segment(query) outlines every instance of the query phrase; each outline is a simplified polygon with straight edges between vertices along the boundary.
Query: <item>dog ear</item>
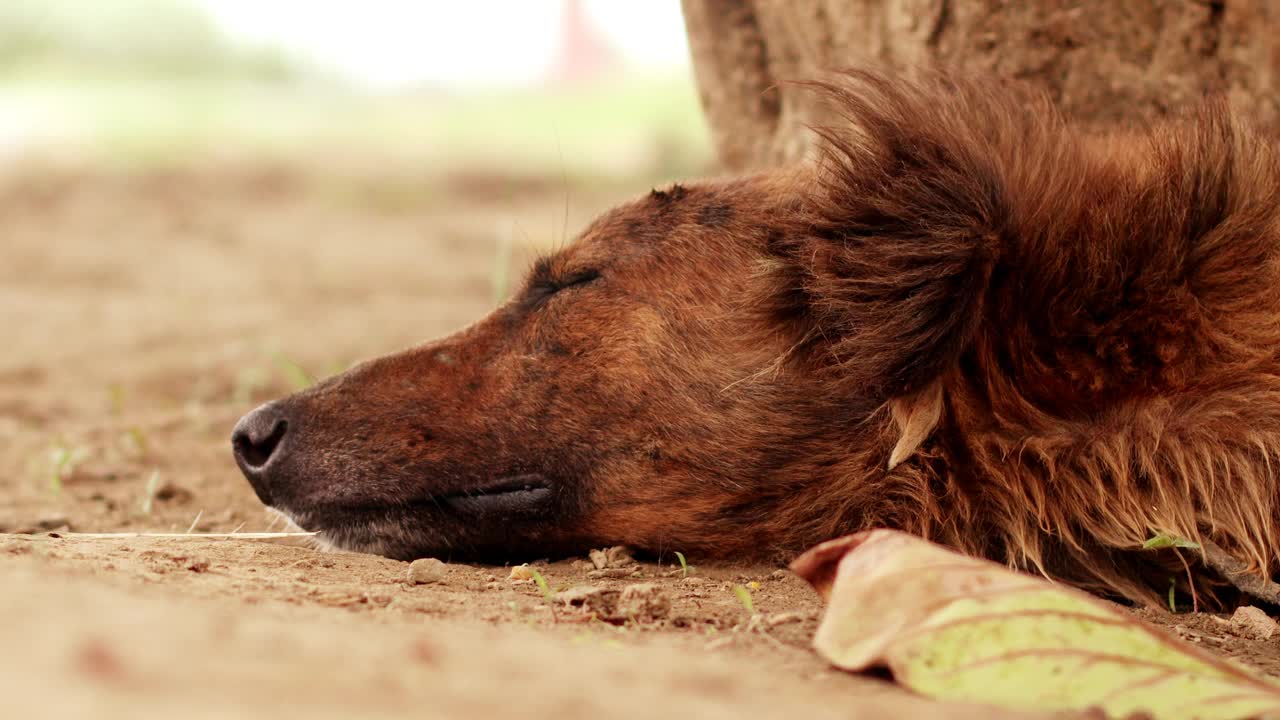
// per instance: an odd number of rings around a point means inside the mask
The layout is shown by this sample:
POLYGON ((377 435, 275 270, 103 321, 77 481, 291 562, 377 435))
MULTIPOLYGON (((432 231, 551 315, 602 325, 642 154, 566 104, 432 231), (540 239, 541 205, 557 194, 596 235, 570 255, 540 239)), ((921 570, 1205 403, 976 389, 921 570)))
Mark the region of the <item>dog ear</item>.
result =
MULTIPOLYGON (((841 125, 817 129, 822 139, 812 186, 806 194, 805 228, 793 234, 794 260, 802 265, 802 281, 812 321, 829 344, 829 353, 840 377, 882 400, 917 396, 957 361, 971 341, 982 319, 987 290, 1002 247, 1010 215, 1003 149, 1020 140, 1002 134, 1030 135, 1026 109, 1012 108, 1016 93, 988 96, 982 88, 962 86, 935 74, 912 81, 857 71, 834 83, 816 85, 843 117, 841 125)), ((927 393, 908 405, 925 408, 924 417, 935 417, 938 403, 927 393)))
POLYGON ((890 411, 899 432, 899 437, 891 452, 887 468, 891 470, 915 453, 934 430, 941 417, 943 406, 942 386, 940 382, 936 382, 911 395, 894 399, 889 402, 890 411))

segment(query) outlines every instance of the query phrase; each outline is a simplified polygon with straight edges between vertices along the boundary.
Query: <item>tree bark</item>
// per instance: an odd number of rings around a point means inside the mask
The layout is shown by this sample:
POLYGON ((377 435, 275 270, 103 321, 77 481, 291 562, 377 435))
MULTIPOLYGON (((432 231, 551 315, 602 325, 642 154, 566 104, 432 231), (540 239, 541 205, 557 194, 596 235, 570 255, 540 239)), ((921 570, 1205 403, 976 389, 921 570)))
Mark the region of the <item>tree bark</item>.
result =
POLYGON ((1226 95, 1236 109, 1268 129, 1280 122, 1280 0, 682 0, 697 83, 720 158, 727 168, 738 170, 790 161, 802 156, 813 138, 806 125, 824 120, 815 94, 786 81, 816 79, 838 68, 868 65, 895 68, 932 66, 1028 82, 1044 88, 1068 118, 1086 124, 1145 122, 1173 113, 1210 93, 1226 95))

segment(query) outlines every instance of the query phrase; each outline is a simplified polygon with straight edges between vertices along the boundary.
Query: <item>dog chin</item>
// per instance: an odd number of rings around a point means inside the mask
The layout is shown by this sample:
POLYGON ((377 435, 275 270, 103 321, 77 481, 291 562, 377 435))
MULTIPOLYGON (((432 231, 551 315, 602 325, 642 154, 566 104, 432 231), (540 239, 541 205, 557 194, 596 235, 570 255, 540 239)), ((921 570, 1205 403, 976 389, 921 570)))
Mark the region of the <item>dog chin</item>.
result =
POLYGON ((318 527, 308 513, 281 506, 274 506, 267 509, 284 527, 285 531, 315 533, 309 540, 316 549, 327 552, 351 552, 377 555, 401 559, 410 559, 419 557, 406 549, 416 546, 416 538, 406 531, 402 522, 389 518, 351 520, 335 527, 318 527))

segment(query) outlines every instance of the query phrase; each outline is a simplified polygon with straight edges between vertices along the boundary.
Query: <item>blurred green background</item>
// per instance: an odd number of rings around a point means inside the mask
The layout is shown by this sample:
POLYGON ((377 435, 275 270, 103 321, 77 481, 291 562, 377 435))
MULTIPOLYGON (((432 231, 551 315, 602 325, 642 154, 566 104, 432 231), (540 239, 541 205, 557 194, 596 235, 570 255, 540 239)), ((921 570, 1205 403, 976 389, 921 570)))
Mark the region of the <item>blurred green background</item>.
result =
POLYGON ((710 166, 710 148, 685 58, 637 58, 610 46, 611 38, 624 38, 640 48, 683 41, 676 3, 587 3, 534 0, 522 3, 338 3, 343 14, 316 15, 322 4, 271 2, 254 5, 225 0, 1 0, 0 5, 0 154, 9 159, 151 168, 216 162, 293 163, 325 167, 452 172, 460 168, 514 175, 561 175, 578 179, 627 178, 633 181, 698 174, 710 166), (342 57, 364 58, 389 50, 383 64, 398 73, 396 83, 379 82, 366 67, 344 67, 342 57), (466 69, 483 57, 488 74, 471 80, 466 69), (620 12, 622 4, 649 6, 644 16, 620 12), (440 47, 444 38, 457 42, 454 50, 440 47), (542 73, 528 71, 537 62, 548 66, 542 73))

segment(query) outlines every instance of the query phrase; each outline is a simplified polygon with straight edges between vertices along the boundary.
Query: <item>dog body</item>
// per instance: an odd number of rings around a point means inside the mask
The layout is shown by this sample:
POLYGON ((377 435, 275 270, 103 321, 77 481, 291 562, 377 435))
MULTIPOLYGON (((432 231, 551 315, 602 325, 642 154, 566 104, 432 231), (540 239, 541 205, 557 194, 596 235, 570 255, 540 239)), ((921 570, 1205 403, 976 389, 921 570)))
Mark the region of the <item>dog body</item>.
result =
POLYGON ((1148 131, 1101 136, 1077 133, 1036 94, 929 74, 915 80, 857 72, 821 87, 845 121, 826 129, 816 163, 658 192, 605 214, 567 248, 538 262, 514 300, 454 336, 371 362, 244 417, 234 435, 237 459, 262 499, 338 546, 407 558, 429 555, 509 560, 621 543, 657 553, 783 559, 827 538, 872 527, 892 527, 1088 587, 1140 598, 1175 574, 1211 596, 1214 583, 1183 571, 1180 557, 1141 552, 1143 541, 1160 534, 1213 543, 1264 576, 1278 569, 1277 469, 1280 465, 1280 167, 1274 147, 1217 105, 1148 131))

